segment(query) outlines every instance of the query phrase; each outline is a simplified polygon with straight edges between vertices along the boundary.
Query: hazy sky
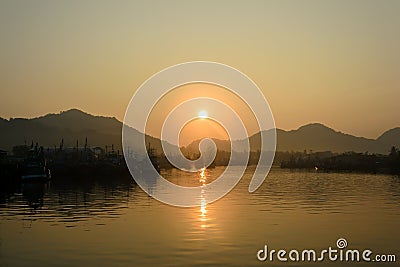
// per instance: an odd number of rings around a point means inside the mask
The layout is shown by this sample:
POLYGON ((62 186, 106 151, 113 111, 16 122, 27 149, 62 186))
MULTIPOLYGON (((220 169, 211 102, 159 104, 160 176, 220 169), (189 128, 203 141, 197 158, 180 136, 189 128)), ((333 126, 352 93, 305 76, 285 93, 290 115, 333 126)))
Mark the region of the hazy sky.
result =
POLYGON ((386 130, 400 125, 400 118, 398 110, 400 95, 400 1, 0 1, 0 29, 1 33, 0 52, 0 117, 32 117, 76 107, 90 113, 117 117, 122 120, 127 105, 136 88, 151 75, 170 65, 195 60, 206 60, 220 62, 239 69, 250 77, 259 85, 270 104, 278 128, 293 129, 310 122, 320 122, 343 132, 374 138, 386 130))
POLYGON ((173 130, 181 129, 179 137, 179 144, 187 146, 191 141, 206 138, 204 137, 223 139, 244 139, 247 135, 241 135, 238 128, 242 128, 242 125, 236 123, 235 117, 225 108, 218 105, 213 100, 219 101, 230 107, 239 117, 249 136, 257 133, 260 129, 252 110, 244 101, 235 94, 222 87, 214 85, 202 83, 194 83, 181 86, 163 96, 157 103, 152 110, 148 118, 145 131, 160 138, 163 125, 174 108, 180 108, 178 112, 173 113, 172 124, 163 129, 168 129, 172 130, 169 134, 165 134, 163 138, 171 143, 176 144, 176 135, 172 134, 173 130), (197 104, 190 100, 207 97, 209 100, 202 100, 203 104, 197 104), (196 119, 186 124, 182 123, 186 120, 187 115, 192 118, 195 117, 196 119), (226 127, 230 127, 232 136, 229 137, 226 127), (189 101, 187 106, 182 103, 189 101), (207 119, 212 117, 215 121, 207 119), (203 118, 199 117, 203 114, 203 118), (222 119, 219 122, 218 118, 222 119))

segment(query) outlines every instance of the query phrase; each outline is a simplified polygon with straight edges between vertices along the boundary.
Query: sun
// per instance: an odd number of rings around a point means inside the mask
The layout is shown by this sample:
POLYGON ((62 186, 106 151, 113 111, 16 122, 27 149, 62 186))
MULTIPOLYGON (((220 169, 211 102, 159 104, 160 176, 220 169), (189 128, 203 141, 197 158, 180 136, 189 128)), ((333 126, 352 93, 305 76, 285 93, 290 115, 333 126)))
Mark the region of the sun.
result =
POLYGON ((204 119, 208 118, 208 115, 207 111, 203 110, 199 112, 198 115, 199 118, 204 119))

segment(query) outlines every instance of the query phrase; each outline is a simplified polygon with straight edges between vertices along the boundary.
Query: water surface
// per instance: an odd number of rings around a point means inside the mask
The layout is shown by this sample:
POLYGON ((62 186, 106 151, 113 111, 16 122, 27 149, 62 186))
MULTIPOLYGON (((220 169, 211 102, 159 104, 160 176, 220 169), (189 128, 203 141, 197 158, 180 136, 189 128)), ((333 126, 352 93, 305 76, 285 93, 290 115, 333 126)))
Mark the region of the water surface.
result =
MULTIPOLYGON (((263 185, 252 195, 247 190, 253 169, 249 169, 235 189, 222 199, 214 203, 195 208, 176 208, 161 203, 147 196, 135 183, 99 180, 84 181, 75 179, 59 181, 55 180, 48 184, 27 184, 2 192, 0 208, 0 262, 2 266, 307 266, 315 264, 286 262, 259 262, 255 254, 266 245, 274 249, 325 249, 329 246, 335 247, 337 238, 346 238, 349 247, 362 250, 367 248, 377 253, 396 254, 399 261, 400 213, 400 178, 396 176, 337 173, 294 172, 273 168, 263 185)), ((215 178, 223 169, 218 167, 202 173, 184 174, 173 170, 161 173, 176 184, 197 185, 215 178)), ((381 266, 376 263, 351 263, 325 261, 314 266, 345 266, 349 265, 366 266, 381 266)), ((383 266, 398 266, 398 262, 381 264, 383 266)))

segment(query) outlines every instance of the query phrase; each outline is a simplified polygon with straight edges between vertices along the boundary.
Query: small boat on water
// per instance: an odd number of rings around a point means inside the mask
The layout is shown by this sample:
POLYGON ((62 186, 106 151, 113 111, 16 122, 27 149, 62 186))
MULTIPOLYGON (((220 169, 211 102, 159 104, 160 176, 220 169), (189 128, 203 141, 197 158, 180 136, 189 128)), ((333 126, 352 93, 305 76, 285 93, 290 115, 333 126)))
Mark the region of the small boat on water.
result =
POLYGON ((157 172, 160 173, 160 168, 158 160, 156 153, 156 150, 150 146, 150 142, 149 144, 148 151, 148 156, 150 160, 150 161, 157 172))
POLYGON ((30 150, 28 156, 24 161, 22 165, 21 172, 21 180, 24 182, 42 181, 46 181, 50 179, 51 175, 50 171, 47 167, 46 161, 43 152, 43 148, 38 149, 36 147, 30 150))

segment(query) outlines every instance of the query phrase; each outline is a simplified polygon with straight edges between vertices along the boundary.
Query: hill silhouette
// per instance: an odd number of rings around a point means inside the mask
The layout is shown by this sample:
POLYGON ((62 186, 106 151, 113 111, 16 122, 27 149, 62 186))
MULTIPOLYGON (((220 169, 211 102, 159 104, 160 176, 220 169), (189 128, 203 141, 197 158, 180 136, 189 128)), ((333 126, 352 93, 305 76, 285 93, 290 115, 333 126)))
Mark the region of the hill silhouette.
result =
MULTIPOLYGON (((370 139, 362 137, 358 137, 340 132, 332 129, 320 123, 312 123, 300 127, 295 130, 287 131, 276 128, 277 138, 277 151, 298 151, 311 150, 315 152, 320 151, 345 152, 349 151, 388 154, 392 146, 400 147, 400 127, 389 130, 376 139, 370 139)), ((250 137, 249 140, 251 151, 256 151, 260 149, 261 145, 261 141, 260 134, 265 135, 271 135, 271 131, 263 131, 250 137)), ((215 140, 216 145, 220 150, 229 151, 230 147, 229 141, 223 140, 215 140)), ((200 140, 196 140, 187 146, 188 151, 196 151, 200 140)), ((237 144, 241 151, 245 151, 245 144, 244 140, 236 140, 237 144)))
MULTIPOLYGON (((38 142, 41 146, 48 147, 59 146, 62 139, 65 147, 75 147, 78 140, 78 146, 83 146, 86 138, 88 139, 88 145, 91 146, 109 147, 114 146, 115 150, 121 150, 122 146, 122 123, 113 117, 94 116, 77 109, 72 109, 67 111, 63 111, 57 114, 49 114, 37 118, 29 119, 18 118, 8 120, 0 119, 0 149, 11 151, 13 146, 27 143, 28 145, 33 141, 34 143, 38 142)), ((134 151, 140 151, 138 141, 144 135, 135 129, 129 127, 131 139, 129 145, 134 151)), ((150 142, 152 147, 161 152, 161 142, 159 139, 146 135, 146 143, 150 142)), ((165 142, 166 146, 171 144, 165 142)))
POLYGON ((391 129, 382 134, 377 140, 383 144, 387 146, 393 146, 400 147, 400 127, 396 127, 396 128, 391 129))
MULTIPOLYGON (((77 140, 82 147, 87 137, 89 146, 99 146, 104 147, 114 145, 115 149, 121 149, 122 129, 123 124, 114 117, 95 116, 76 109, 72 109, 55 114, 51 114, 31 119, 18 118, 7 120, 0 117, 0 149, 11 151, 13 146, 26 143, 37 142, 41 145, 47 147, 58 146, 63 138, 65 147, 75 147, 77 140)), ((400 127, 389 130, 376 139, 370 139, 351 135, 336 131, 320 123, 311 123, 294 130, 288 131, 277 129, 277 151, 301 151, 306 150, 321 151, 344 152, 348 151, 378 153, 387 154, 392 146, 400 147, 400 127)), ((263 131, 248 138, 253 152, 260 149, 260 134, 269 135, 272 131, 263 131)), ((144 135, 133 128, 129 128, 132 138, 130 145, 134 151, 138 146, 137 140, 144 135)), ((150 142, 155 149, 161 152, 161 140, 150 136, 146 136, 146 143, 150 142)), ((225 140, 215 140, 218 148, 224 151, 230 151, 230 142, 225 140)), ((194 152, 198 151, 199 139, 187 146, 185 150, 194 152)), ((236 140, 238 146, 244 150, 245 140, 236 140)), ((166 146, 173 146, 167 142, 163 141, 166 146)))

